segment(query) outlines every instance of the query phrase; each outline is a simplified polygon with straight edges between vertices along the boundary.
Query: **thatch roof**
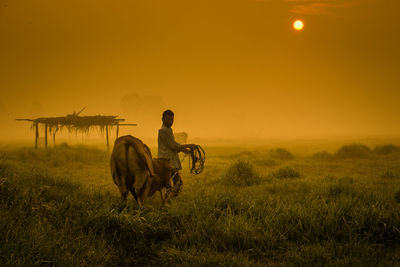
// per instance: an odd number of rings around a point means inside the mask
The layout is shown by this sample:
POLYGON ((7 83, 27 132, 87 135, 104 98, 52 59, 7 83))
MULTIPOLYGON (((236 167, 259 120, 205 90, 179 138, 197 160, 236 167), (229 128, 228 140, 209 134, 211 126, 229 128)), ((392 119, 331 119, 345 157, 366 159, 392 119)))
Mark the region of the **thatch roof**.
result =
POLYGON ((80 116, 74 113, 75 114, 70 114, 64 117, 50 117, 31 119, 16 119, 22 121, 31 121, 33 126, 40 124, 48 125, 47 126, 50 132, 57 131, 66 128, 70 131, 78 131, 87 132, 91 128, 98 127, 102 130, 107 126, 114 126, 121 122, 126 120, 117 118, 119 116, 106 116, 102 115, 90 116, 80 116))

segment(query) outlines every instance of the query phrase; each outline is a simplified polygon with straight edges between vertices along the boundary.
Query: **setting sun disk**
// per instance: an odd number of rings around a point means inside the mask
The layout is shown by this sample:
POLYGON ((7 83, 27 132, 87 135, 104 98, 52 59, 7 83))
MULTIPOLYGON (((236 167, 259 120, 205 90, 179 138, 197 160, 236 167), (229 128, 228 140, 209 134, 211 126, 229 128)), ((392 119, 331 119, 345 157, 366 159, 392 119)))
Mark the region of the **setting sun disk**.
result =
POLYGON ((302 30, 304 26, 304 23, 300 20, 296 20, 293 24, 294 29, 298 31, 302 30))

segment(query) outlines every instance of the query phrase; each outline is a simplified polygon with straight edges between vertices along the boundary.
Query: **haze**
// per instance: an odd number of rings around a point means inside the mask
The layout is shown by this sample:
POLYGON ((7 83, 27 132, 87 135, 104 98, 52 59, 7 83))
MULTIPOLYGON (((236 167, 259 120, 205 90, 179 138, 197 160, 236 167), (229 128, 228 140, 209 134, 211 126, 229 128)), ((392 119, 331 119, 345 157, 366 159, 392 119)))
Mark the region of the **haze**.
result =
POLYGON ((118 115, 139 126, 123 130, 140 137, 155 137, 161 124, 161 112, 168 107, 175 112, 174 131, 187 131, 190 137, 209 138, 252 138, 399 135, 400 33, 398 18, 399 0, 218 0, 208 1, 158 0, 135 1, 73 0, 0 0, 0 118, 2 122, 0 139, 29 139, 34 135, 29 130, 29 124, 15 121, 15 118, 33 118, 47 116, 62 116, 87 107, 82 115, 118 115), (296 18, 305 22, 304 30, 298 33, 291 27, 296 18))

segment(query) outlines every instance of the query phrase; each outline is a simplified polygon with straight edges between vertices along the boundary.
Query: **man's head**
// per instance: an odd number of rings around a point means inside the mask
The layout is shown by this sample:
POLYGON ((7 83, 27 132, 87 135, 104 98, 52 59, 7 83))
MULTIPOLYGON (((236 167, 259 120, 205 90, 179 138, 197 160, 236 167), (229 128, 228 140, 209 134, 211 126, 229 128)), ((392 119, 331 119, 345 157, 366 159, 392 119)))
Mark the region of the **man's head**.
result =
POLYGON ((163 112, 162 117, 163 125, 167 127, 171 127, 174 121, 174 114, 171 110, 167 110, 163 112))

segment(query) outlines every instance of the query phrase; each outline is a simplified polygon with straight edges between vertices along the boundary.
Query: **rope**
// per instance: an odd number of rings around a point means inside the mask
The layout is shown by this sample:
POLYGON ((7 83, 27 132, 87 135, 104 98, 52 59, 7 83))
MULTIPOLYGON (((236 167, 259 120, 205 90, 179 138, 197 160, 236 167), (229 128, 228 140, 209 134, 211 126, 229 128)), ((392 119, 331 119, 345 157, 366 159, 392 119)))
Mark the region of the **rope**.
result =
MULTIPOLYGON (((190 148, 189 151, 188 155, 190 156, 189 163, 189 168, 191 173, 194 174, 199 174, 203 171, 204 167, 205 159, 205 153, 202 147, 196 144, 194 148, 190 148)), ((186 153, 182 160, 182 163, 186 157, 186 153)))

